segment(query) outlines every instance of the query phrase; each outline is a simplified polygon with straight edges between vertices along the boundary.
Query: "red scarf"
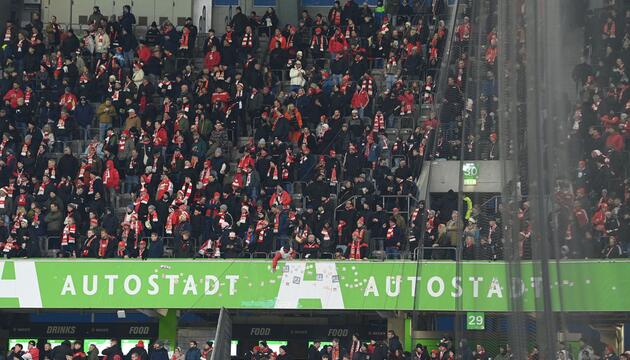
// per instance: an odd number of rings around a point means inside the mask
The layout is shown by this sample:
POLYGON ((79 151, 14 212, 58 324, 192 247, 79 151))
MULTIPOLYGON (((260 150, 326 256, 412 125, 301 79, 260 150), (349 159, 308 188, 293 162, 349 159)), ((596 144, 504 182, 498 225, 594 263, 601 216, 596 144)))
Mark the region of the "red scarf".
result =
POLYGON ((412 223, 415 222, 416 219, 418 214, 419 214, 419 208, 416 208, 412 214, 411 221, 412 223))
POLYGON ((32 94, 32 91, 30 90, 26 90, 24 94, 24 103, 28 106, 29 106, 32 94))
POLYGON ((103 238, 101 238, 99 242, 98 256, 101 257, 106 257, 108 245, 109 245, 109 238, 107 237, 103 238))
POLYGON ((387 230, 386 237, 389 241, 390 240, 392 239, 394 235, 394 231, 396 227, 395 224, 394 226, 390 226, 387 230))
MULTIPOLYGON (((26 207, 27 203, 27 195, 25 194, 20 194, 18 197, 17 202, 18 206, 22 207, 26 207)), ((33 222, 35 222, 35 219, 33 219, 33 222)))
POLYGON ((69 224, 64 227, 62 235, 61 244, 62 246, 70 244, 74 244, 76 240, 76 224, 69 224))
POLYGON ((341 24, 341 13, 339 10, 335 9, 333 9, 332 13, 331 20, 335 26, 340 26, 341 24))
POLYGON ((373 124, 373 132, 378 132, 385 129, 385 122, 384 117, 382 113, 377 113, 375 116, 373 124))
POLYGON ((255 233, 256 241, 257 243, 261 243, 264 242, 266 229, 267 229, 267 221, 263 219, 264 220, 259 220, 256 225, 255 233))
POLYGON ((181 153, 175 152, 174 152, 172 157, 171 164, 171 168, 174 170, 176 167, 177 161, 180 160, 184 159, 183 155, 181 153))
POLYGON ((124 152, 125 148, 126 139, 126 135, 122 134, 118 142, 118 151, 120 152, 124 152))
POLYGON ((267 176, 271 176, 270 175, 273 170, 273 173, 272 180, 278 180, 278 170, 277 165, 274 164, 276 163, 271 163, 271 165, 268 171, 267 176))
POLYGON ((138 211, 139 213, 140 207, 143 204, 148 204, 149 199, 149 195, 147 191, 144 188, 140 193, 140 194, 136 199, 134 202, 136 214, 138 211))
POLYGON ((295 35, 294 33, 290 33, 286 40, 286 47, 288 48, 292 48, 294 44, 295 35))
POLYGON ((61 116, 58 121, 58 123, 57 127, 62 130, 65 130, 65 125, 66 119, 63 117, 65 116, 61 116))
POLYGON ((184 183, 181 190, 184 195, 185 200, 187 201, 190 197, 192 194, 192 187, 193 189, 192 183, 184 183))
POLYGON ((49 178, 54 180, 56 177, 56 171, 55 167, 51 167, 53 168, 47 168, 44 173, 46 176, 47 174, 49 178))
POLYGON ((46 181, 41 183, 38 189, 38 191, 37 195, 44 195, 46 187, 50 184, 50 180, 48 180, 46 181))
POLYGON ((337 226, 337 228, 338 238, 341 239, 344 228, 346 225, 346 221, 344 220, 340 220, 337 226))
POLYGON ((321 34, 319 35, 313 35, 311 42, 311 49, 313 49, 318 48, 320 52, 324 52, 325 50, 327 38, 322 35, 321 34))
POLYGON ((362 82, 361 88, 367 91, 369 97, 372 97, 373 95, 373 79, 370 77, 366 77, 368 78, 364 78, 362 82))
POLYGON ((239 221, 240 222, 244 224, 246 223, 248 218, 249 212, 247 210, 243 209, 241 211, 241 215, 239 221))
POLYGON ((241 44, 242 47, 253 48, 253 39, 252 34, 245 33, 242 39, 241 44))

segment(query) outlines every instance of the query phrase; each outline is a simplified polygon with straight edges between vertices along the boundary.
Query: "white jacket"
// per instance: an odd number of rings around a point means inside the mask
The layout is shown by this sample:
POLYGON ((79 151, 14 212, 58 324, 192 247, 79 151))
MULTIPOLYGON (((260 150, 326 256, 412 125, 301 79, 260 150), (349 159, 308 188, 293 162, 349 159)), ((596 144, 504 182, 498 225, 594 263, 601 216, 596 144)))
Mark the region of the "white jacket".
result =
POLYGON ((289 73, 290 79, 290 85, 304 86, 305 85, 304 72, 306 72, 302 69, 291 68, 289 73))

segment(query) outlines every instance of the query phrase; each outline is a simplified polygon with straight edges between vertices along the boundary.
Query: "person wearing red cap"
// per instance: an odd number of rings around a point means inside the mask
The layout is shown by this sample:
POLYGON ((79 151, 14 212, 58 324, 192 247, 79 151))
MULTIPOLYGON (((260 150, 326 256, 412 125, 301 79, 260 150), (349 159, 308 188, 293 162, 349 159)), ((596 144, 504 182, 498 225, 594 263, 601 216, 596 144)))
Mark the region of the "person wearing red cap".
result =
POLYGON ((148 360, 148 354, 144 344, 143 340, 138 340, 136 346, 131 349, 130 350, 127 354, 126 358, 134 360, 148 360))
POLYGON ((317 60, 321 59, 325 57, 325 53, 328 48, 328 41, 327 37, 323 33, 321 27, 316 27, 310 43, 310 51, 313 58, 317 60))
POLYGON ((497 141, 497 134, 493 131, 488 137, 482 152, 482 158, 485 160, 499 160, 499 147, 497 141))
POLYGON ((127 245, 126 242, 121 240, 118 243, 117 247, 114 258, 129 258, 129 253, 127 249, 127 245))

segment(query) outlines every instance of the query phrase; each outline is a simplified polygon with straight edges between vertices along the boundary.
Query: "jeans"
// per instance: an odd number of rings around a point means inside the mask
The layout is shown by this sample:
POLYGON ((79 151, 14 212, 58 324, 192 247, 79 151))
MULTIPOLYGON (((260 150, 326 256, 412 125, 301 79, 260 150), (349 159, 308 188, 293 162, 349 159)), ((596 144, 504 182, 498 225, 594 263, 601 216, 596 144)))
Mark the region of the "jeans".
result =
POLYGON ((293 192, 294 186, 293 188, 293 183, 289 182, 284 182, 283 181, 282 186, 289 194, 292 194, 293 192))
POLYGON ((126 192, 128 193, 139 184, 139 176, 135 175, 128 175, 125 177, 124 184, 123 182, 124 187, 121 191, 126 192))
POLYGON ((109 124, 105 124, 101 123, 99 125, 99 140, 105 139, 104 138, 105 136, 108 128, 109 128, 113 125, 109 124))
POLYGON ((128 52, 124 52, 123 56, 126 64, 127 64, 128 67, 133 67, 134 53, 133 51, 126 51, 128 52))
POLYGON ((331 76, 333 83, 333 85, 340 85, 342 80, 342 74, 332 74, 331 76))
POLYGON ((84 140, 88 141, 89 139, 90 141, 91 125, 85 125, 82 129, 84 133, 84 140))
POLYGON ((385 250, 388 258, 400 259, 400 250, 396 247, 386 247, 385 250))
POLYGON ((289 92, 295 92, 297 93, 302 86, 298 85, 290 85, 289 88, 289 92))
POLYGON ((396 126, 395 121, 396 123, 396 118, 394 114, 390 114, 387 118, 386 125, 387 128, 395 128, 396 126))
POLYGON ((393 74, 386 74, 385 80, 387 89, 391 89, 396 80, 397 76, 393 74))

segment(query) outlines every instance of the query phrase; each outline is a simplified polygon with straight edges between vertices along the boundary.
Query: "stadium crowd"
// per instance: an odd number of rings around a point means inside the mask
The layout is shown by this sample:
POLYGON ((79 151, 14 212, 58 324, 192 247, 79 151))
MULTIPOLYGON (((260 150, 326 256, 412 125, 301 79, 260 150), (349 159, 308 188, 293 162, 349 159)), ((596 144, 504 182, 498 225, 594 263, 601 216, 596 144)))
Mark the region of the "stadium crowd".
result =
MULTIPOLYGON (((259 341, 243 354, 235 357, 246 360, 289 360, 295 358, 305 358, 311 360, 428 360, 434 359, 443 360, 465 359, 476 360, 509 360, 515 358, 509 344, 500 344, 494 356, 481 343, 472 347, 465 338, 456 345, 450 336, 444 336, 439 343, 425 345, 418 343, 411 352, 405 351, 403 344, 394 331, 389 330, 385 339, 363 342, 358 334, 353 334, 351 339, 332 338, 330 342, 313 341, 305 354, 290 354, 288 345, 282 345, 273 350, 266 341, 259 341)), ((214 350, 214 344, 211 340, 199 345, 196 340, 190 341, 186 350, 179 346, 169 349, 168 345, 159 340, 146 344, 141 340, 125 354, 118 339, 111 339, 109 347, 100 349, 93 344, 86 344, 82 341, 65 341, 53 348, 49 342, 39 343, 31 339, 27 344, 16 344, 9 352, 6 360, 64 360, 68 358, 95 360, 103 359, 124 360, 209 360, 214 350)), ((569 360, 573 358, 572 354, 577 353, 579 360, 607 359, 612 360, 630 360, 630 350, 617 355, 611 346, 604 344, 591 345, 584 339, 580 339, 579 348, 574 349, 560 342, 556 360, 569 360)), ((533 345, 526 360, 537 360, 541 359, 538 347, 533 345)))
POLYGON ((564 231, 563 251, 566 257, 596 257, 613 258, 626 257, 630 249, 630 175, 628 171, 630 142, 630 74, 624 64, 630 62, 630 5, 626 2, 607 1, 603 9, 588 14, 585 30, 584 55, 571 73, 579 93, 573 112, 569 117, 569 147, 574 150, 572 159, 575 164, 572 181, 573 194, 558 193, 559 221, 564 231))
MULTIPOLYGON (((190 18, 179 30, 171 22, 152 23, 140 38, 130 6, 124 6, 122 16, 104 16, 96 6, 88 27, 79 34, 58 24, 53 16, 46 27, 36 13, 23 29, 9 21, 3 30, 1 52, 3 105, 0 109, 0 248, 4 257, 37 257, 52 254, 61 257, 119 258, 199 257, 204 258, 232 258, 268 254, 276 260, 298 258, 367 259, 377 250, 390 258, 405 256, 422 244, 424 258, 451 258, 445 248, 461 246, 463 259, 501 259, 503 223, 498 213, 486 217, 464 196, 464 214, 458 214, 458 195, 449 192, 432 210, 416 199, 417 184, 424 160, 437 158, 498 160, 496 59, 498 55, 496 25, 477 30, 467 14, 457 21, 452 35, 456 51, 445 75, 438 71, 449 35, 444 1, 399 3, 391 16, 380 1, 375 9, 349 0, 313 17, 304 10, 298 23, 281 27, 272 7, 261 17, 236 12, 223 34, 201 34, 190 18), (472 31, 483 31, 485 42, 476 55, 487 73, 478 96, 466 100, 472 31), (439 77, 448 77, 443 98, 436 100, 439 77), (397 131, 410 118, 413 124, 410 132, 397 131)), ((624 65, 628 53, 630 12, 596 18, 590 45, 597 69, 585 63, 574 72, 584 96, 573 117, 571 140, 584 149, 563 219, 567 234, 563 248, 567 257, 623 257, 630 224, 630 184, 621 177, 626 168, 628 77, 624 65)), ((531 241, 527 200, 520 208, 522 257, 528 258, 531 241)))
MULTIPOLYGON (((169 22, 151 25, 140 42, 134 33, 135 18, 127 5, 122 16, 106 18, 96 6, 82 35, 62 28, 53 17, 45 29, 37 14, 22 30, 9 21, 3 32, 4 105, 0 111, 3 135, 0 204, 0 240, 4 257, 42 256, 41 249, 59 248, 58 257, 162 257, 167 244, 178 257, 237 257, 244 253, 272 253, 282 248, 282 257, 319 256, 320 252, 341 258, 362 259, 368 257, 366 231, 370 229, 372 238, 383 238, 387 252, 396 255, 406 246, 405 226, 409 209, 408 195, 415 195, 417 179, 432 123, 417 128, 408 140, 390 143, 385 132, 399 116, 417 112, 421 95, 431 100, 432 86, 407 88, 402 78, 418 78, 426 68, 425 53, 438 60, 447 34, 441 19, 430 29, 419 17, 411 27, 411 16, 399 15, 399 27, 392 26, 381 5, 374 10, 349 1, 342 6, 337 2, 327 16, 303 14, 299 24, 278 28, 273 8, 261 19, 247 17, 238 10, 222 36, 217 36, 211 28, 202 42, 190 18, 179 31, 169 22), (370 68, 385 67, 392 86, 380 95, 370 68), (117 206, 122 194, 132 194, 124 214, 117 213, 117 206), (301 193, 305 202, 294 206, 294 194, 301 193), (380 205, 378 195, 395 195, 380 205), (400 154, 392 172, 390 158, 400 154), (204 53, 200 67, 195 56, 197 52, 204 53), (335 207, 346 202, 336 218, 335 207), (268 46, 259 47, 260 39, 267 39, 268 46)), ((440 17, 443 11, 435 7, 428 10, 440 17)))

